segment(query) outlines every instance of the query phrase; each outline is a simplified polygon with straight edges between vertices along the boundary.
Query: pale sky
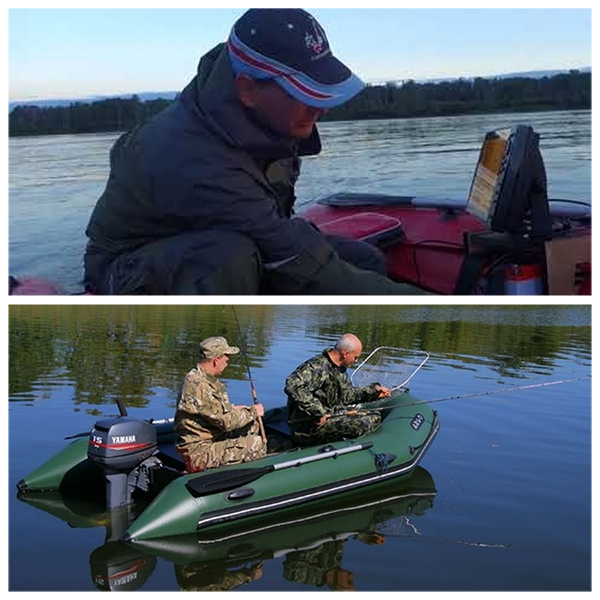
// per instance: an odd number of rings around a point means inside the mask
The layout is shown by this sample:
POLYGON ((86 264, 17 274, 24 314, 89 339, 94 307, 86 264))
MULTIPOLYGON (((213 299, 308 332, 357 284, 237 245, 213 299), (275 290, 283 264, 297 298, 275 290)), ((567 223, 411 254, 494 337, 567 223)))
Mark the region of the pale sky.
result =
MULTIPOLYGON (((40 8, 28 9, 10 8, 8 12, 8 73, 9 101, 40 99, 71 98, 155 91, 180 91, 195 73, 199 58, 216 44, 225 40, 235 19, 246 10, 237 8, 99 9, 40 8)), ((341 8, 318 9, 308 8, 326 29, 334 54, 368 83, 391 80, 481 76, 535 70, 579 68, 591 65, 592 12, 590 8, 566 9, 545 8, 519 9, 430 8, 426 9, 390 8, 359 9, 341 8)), ((518 6, 523 3, 504 2, 503 6, 518 6)), ((106 1, 105 6, 120 6, 115 2, 106 1)), ((427 1, 415 6, 428 6, 427 1)))

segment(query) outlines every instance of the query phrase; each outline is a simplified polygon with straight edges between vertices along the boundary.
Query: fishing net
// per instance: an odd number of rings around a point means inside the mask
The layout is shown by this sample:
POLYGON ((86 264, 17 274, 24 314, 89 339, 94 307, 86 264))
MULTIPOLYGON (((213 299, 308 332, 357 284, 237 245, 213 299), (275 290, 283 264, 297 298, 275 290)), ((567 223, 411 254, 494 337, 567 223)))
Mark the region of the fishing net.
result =
POLYGON ((375 382, 394 391, 404 387, 425 363, 430 356, 427 352, 416 350, 411 350, 393 347, 382 346, 370 353, 367 357, 353 372, 350 377, 353 384, 357 387, 363 387, 375 382))

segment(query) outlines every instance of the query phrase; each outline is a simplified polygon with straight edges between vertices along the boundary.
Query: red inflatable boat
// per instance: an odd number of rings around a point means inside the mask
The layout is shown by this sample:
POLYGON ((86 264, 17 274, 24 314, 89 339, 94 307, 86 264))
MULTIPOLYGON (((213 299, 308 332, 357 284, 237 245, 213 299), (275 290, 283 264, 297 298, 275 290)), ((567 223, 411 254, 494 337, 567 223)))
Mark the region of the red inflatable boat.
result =
POLYGON ((469 195, 466 200, 432 199, 415 196, 398 196, 349 193, 334 195, 320 200, 300 214, 324 232, 368 241, 380 247, 387 256, 389 275, 394 280, 408 282, 438 294, 489 294, 496 295, 591 294, 591 207, 589 203, 563 200, 548 200, 545 170, 538 143, 539 137, 530 127, 518 126, 488 133, 485 138, 469 195))

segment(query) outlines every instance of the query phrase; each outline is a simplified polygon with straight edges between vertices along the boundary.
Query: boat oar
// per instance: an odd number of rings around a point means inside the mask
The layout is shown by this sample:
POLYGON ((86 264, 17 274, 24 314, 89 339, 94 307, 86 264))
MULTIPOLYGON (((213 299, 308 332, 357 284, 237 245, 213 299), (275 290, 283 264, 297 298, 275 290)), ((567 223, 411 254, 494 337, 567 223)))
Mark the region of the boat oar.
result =
POLYGON ((256 468, 244 468, 229 470, 216 470, 189 480, 186 484, 187 489, 196 497, 227 490, 250 483, 271 472, 288 468, 295 467, 329 458, 336 458, 341 455, 362 450, 369 449, 374 445, 372 441, 323 452, 292 460, 256 468))

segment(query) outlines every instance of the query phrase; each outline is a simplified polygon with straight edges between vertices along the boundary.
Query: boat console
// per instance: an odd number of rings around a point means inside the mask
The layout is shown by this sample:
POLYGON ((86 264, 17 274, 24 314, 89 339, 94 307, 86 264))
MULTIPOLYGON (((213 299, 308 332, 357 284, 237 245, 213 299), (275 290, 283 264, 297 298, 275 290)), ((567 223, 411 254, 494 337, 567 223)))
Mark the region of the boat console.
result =
POLYGON ((326 197, 302 211, 301 216, 316 225, 323 233, 362 240, 378 246, 387 257, 388 275, 393 280, 411 283, 435 293, 465 295, 566 295, 591 293, 591 207, 589 202, 572 200, 549 200, 545 167, 540 148, 540 137, 530 126, 517 125, 487 132, 481 147, 467 198, 459 199, 352 192, 339 192, 326 197))

